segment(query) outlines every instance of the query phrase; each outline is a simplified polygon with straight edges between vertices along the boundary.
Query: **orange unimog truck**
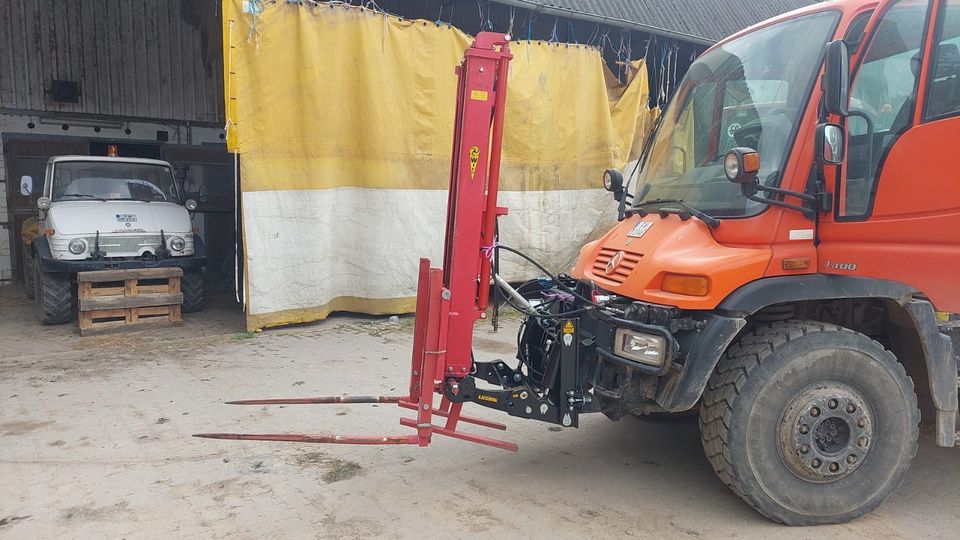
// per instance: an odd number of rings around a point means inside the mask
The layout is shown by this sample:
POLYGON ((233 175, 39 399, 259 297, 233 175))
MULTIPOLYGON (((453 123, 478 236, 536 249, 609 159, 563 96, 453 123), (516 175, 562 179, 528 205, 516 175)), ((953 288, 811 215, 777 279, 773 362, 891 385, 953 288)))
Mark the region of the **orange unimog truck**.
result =
POLYGON ((937 312, 960 312, 960 48, 960 0, 847 0, 818 4, 764 22, 720 42, 695 61, 665 111, 640 160, 605 174, 604 183, 620 203, 620 225, 583 248, 572 277, 595 284, 594 299, 619 309, 632 326, 597 319, 591 345, 592 396, 609 417, 685 411, 699 406, 702 442, 711 465, 726 484, 761 513, 783 523, 799 525, 842 522, 874 509, 902 480, 917 449, 920 419, 931 425, 939 446, 955 446, 958 402, 958 369, 950 340, 938 330, 937 312))

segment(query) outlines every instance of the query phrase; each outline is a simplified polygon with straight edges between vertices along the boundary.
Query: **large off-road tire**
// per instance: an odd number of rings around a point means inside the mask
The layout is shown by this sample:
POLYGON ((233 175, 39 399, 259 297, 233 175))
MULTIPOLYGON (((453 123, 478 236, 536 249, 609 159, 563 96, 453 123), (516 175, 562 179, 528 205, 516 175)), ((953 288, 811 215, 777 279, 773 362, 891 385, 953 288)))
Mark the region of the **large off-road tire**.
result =
POLYGON ((202 275, 199 271, 185 271, 181 279, 181 290, 183 298, 181 308, 182 312, 189 313, 197 312, 201 310, 204 298, 204 293, 202 275))
POLYGON ((45 325, 54 325, 70 322, 73 318, 73 288, 69 274, 57 273, 46 273, 39 270, 39 265, 35 265, 35 290, 36 300, 39 310, 41 323, 45 325))
POLYGON ((787 525, 810 525, 845 522, 875 509, 902 481, 917 448, 920 415, 912 382, 894 355, 864 335, 838 326, 807 321, 787 321, 755 329, 729 348, 708 383, 700 413, 701 438, 707 457, 720 479, 761 514, 787 525))
POLYGON ((35 260, 33 256, 31 247, 25 243, 23 246, 22 255, 24 275, 24 282, 27 299, 34 299, 36 291, 35 280, 35 272, 34 268, 35 260))

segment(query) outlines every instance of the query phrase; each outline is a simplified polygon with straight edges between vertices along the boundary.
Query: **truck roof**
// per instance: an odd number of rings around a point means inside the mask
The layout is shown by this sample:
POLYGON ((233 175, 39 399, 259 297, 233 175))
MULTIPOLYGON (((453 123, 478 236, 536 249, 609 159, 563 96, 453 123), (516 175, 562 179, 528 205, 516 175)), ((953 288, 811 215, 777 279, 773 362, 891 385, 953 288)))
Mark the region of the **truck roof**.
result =
POLYGON ((835 11, 850 13, 863 8, 874 8, 878 5, 880 0, 833 0, 812 4, 771 18, 753 25, 742 30, 725 38, 710 48, 710 50, 723 45, 735 38, 766 26, 788 19, 814 12, 835 11))
POLYGON ((132 163, 163 166, 167 167, 171 167, 170 163, 166 161, 144 158, 122 157, 94 156, 72 155, 52 156, 48 161, 50 164, 62 162, 76 162, 80 161, 87 162, 115 162, 132 163))

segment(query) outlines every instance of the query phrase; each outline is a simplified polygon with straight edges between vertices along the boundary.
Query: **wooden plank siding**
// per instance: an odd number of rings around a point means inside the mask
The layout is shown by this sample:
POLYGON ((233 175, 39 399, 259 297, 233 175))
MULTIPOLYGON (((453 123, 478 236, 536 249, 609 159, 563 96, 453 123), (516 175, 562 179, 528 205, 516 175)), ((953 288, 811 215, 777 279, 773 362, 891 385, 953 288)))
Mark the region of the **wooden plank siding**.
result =
POLYGON ((1 0, 0 5, 0 112, 35 112, 43 114, 83 115, 217 125, 223 124, 222 60, 218 50, 203 52, 207 43, 219 43, 219 2, 195 0, 1 0), (52 80, 77 81, 80 87, 79 103, 54 102, 48 91, 52 80))

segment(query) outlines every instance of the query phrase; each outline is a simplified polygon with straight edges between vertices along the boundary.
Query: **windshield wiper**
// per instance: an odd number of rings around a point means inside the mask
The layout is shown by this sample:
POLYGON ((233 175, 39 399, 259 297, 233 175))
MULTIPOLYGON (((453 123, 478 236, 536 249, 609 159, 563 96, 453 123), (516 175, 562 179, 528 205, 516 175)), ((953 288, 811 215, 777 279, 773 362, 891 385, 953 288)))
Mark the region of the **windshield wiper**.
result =
POLYGON ((638 214, 642 216, 649 214, 649 212, 641 207, 656 204, 674 204, 680 206, 680 209, 668 208, 661 208, 657 210, 661 217, 671 214, 676 214, 683 220, 690 219, 691 216, 696 217, 702 221, 711 228, 717 228, 721 224, 720 220, 690 205, 679 199, 654 199, 654 200, 639 202, 627 211, 626 215, 638 214))
POLYGON ((106 199, 88 194, 80 193, 71 193, 69 194, 62 194, 57 197, 60 198, 72 197, 81 198, 88 198, 97 200, 101 201, 105 201, 106 199))
POLYGON ((129 201, 150 202, 154 202, 154 201, 150 199, 129 197, 125 198, 114 198, 110 200, 119 201, 129 201))

